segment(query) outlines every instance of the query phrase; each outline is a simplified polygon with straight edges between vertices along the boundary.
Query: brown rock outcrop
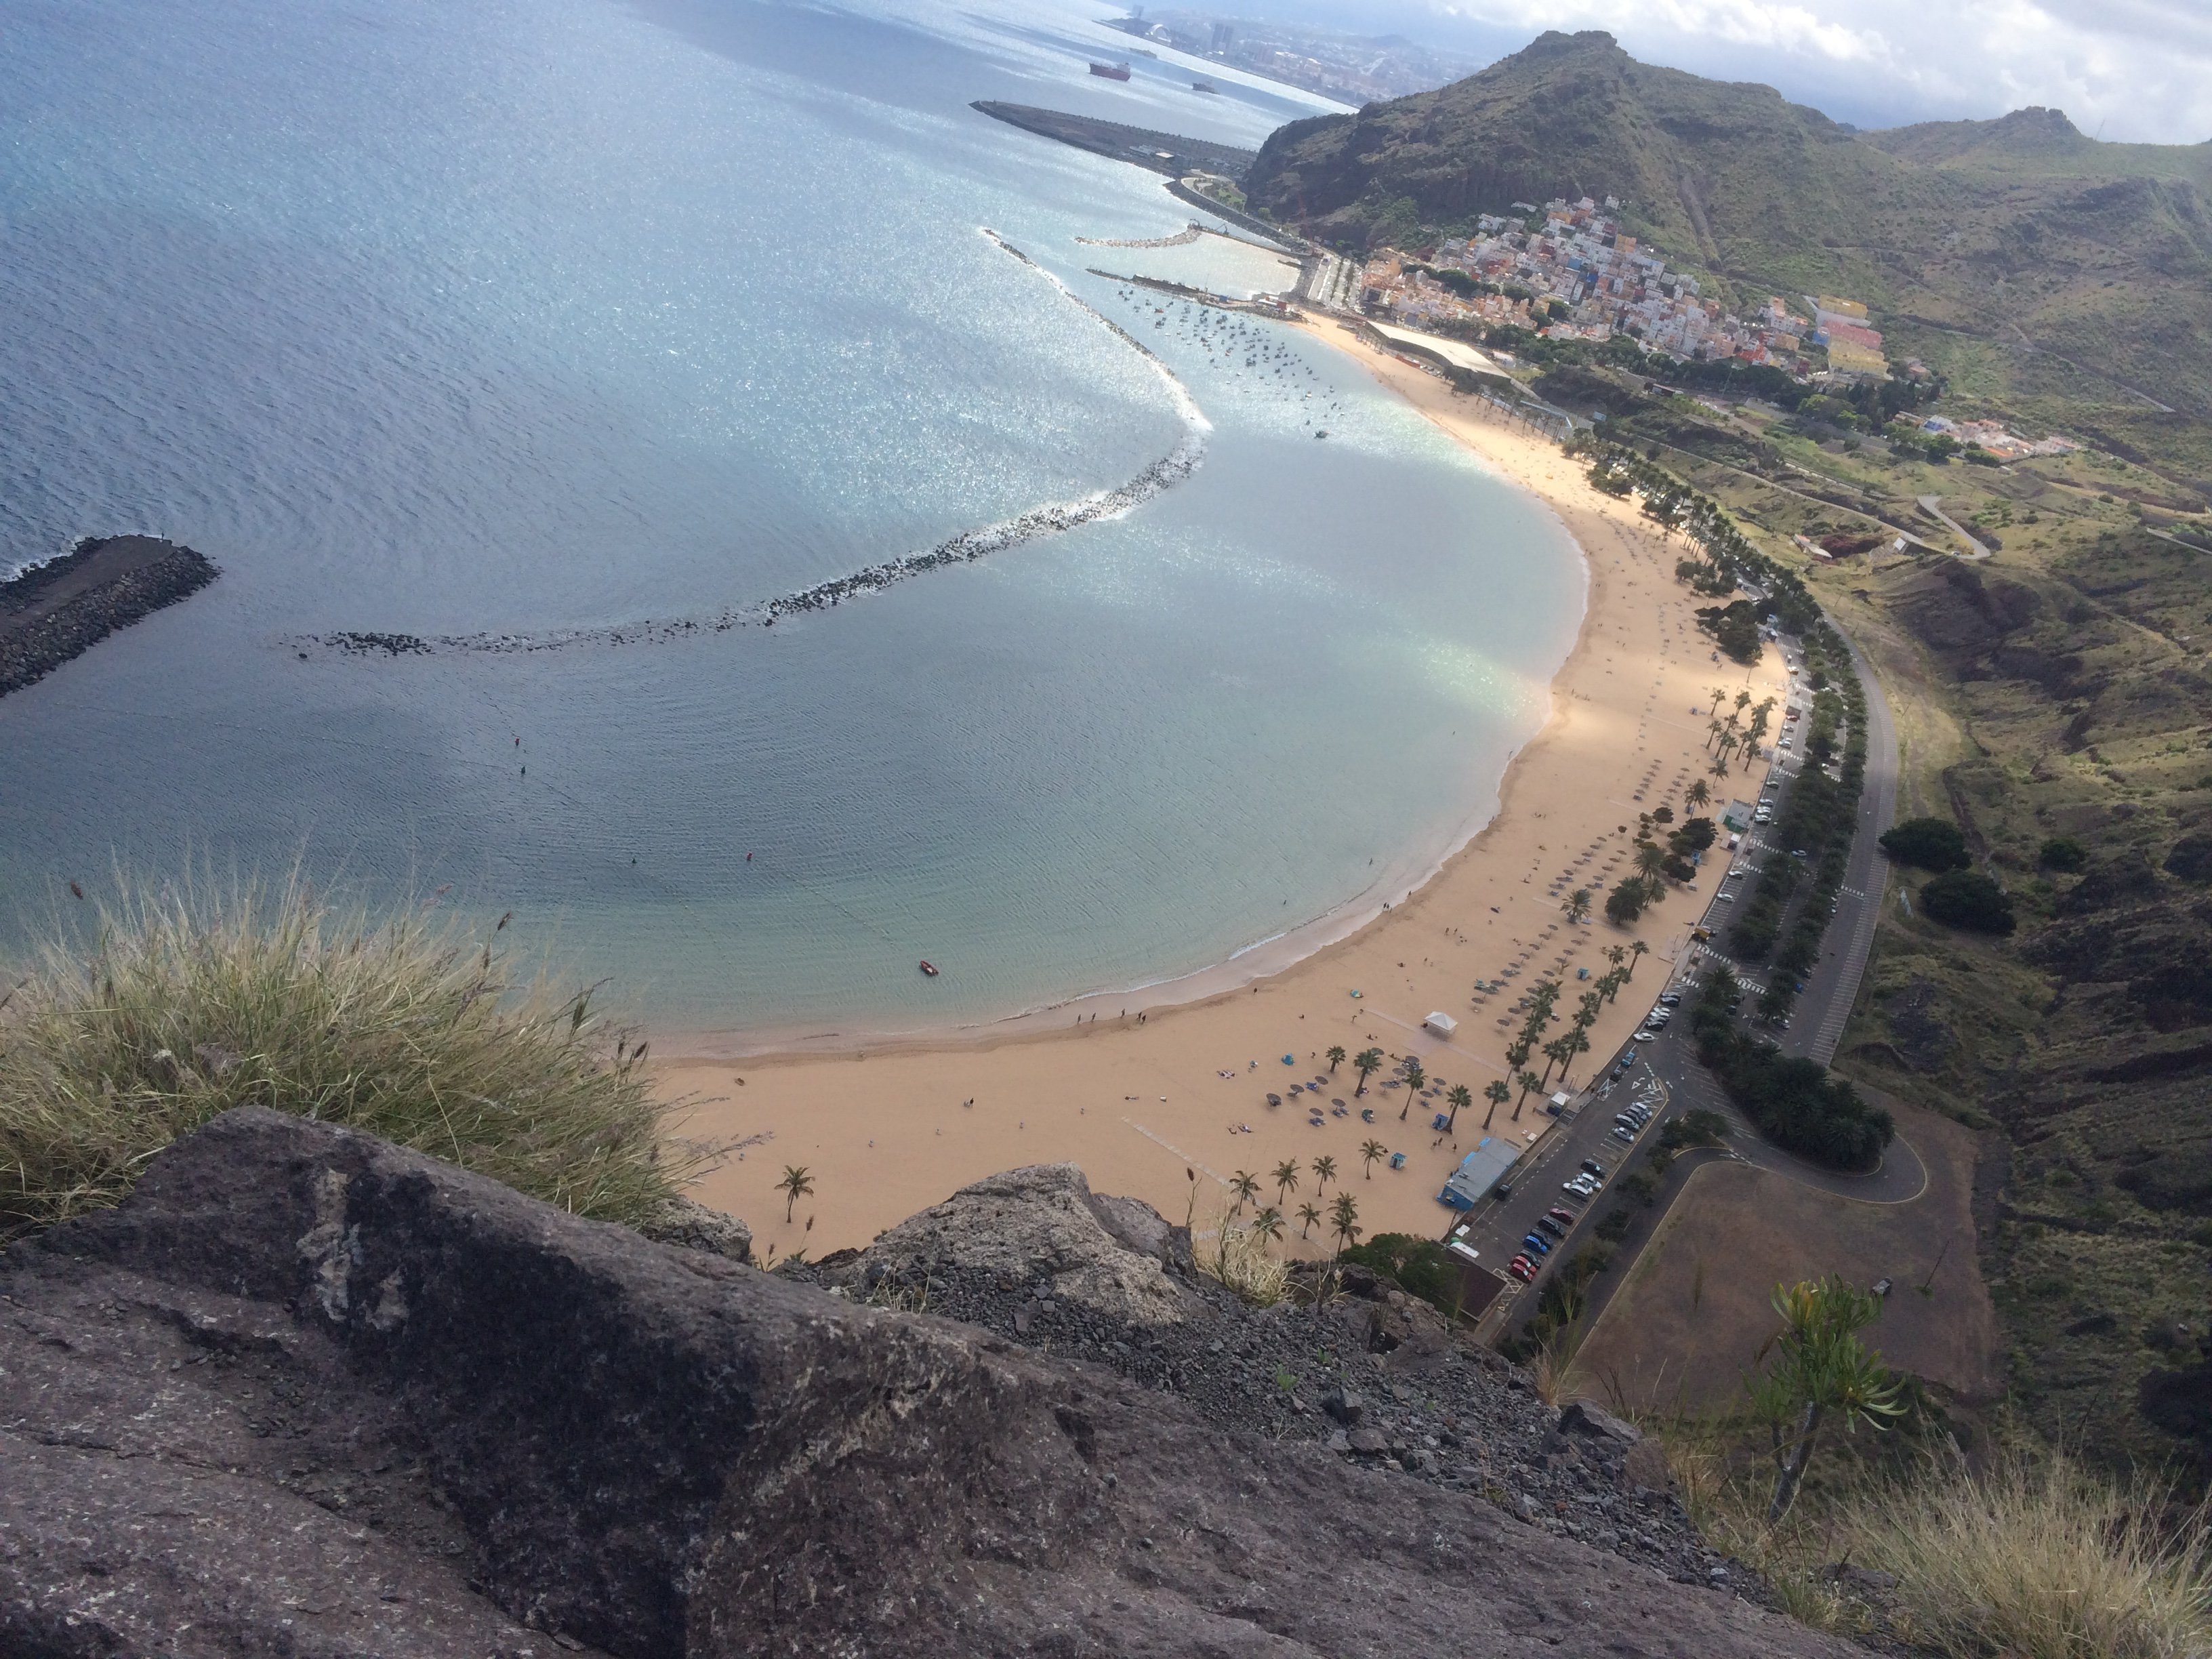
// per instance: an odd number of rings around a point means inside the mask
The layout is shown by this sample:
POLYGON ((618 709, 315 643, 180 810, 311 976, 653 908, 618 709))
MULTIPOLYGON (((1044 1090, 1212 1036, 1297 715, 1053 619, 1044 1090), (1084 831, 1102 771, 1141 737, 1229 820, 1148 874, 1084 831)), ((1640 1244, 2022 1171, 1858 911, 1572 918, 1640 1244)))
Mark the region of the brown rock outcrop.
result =
POLYGON ((580 1220, 450 1166, 329 1127, 244 1109, 173 1145, 119 1209, 56 1227, 0 1257, 0 1651, 24 1659, 158 1650, 169 1656, 533 1655, 586 1647, 617 1656, 1323 1655, 1845 1656, 1856 1650, 1720 1593, 1687 1588, 1564 1538, 1540 1539, 1477 1498, 1202 1424, 1184 1407, 1100 1370, 1036 1357, 968 1325, 864 1308, 715 1256, 580 1220))

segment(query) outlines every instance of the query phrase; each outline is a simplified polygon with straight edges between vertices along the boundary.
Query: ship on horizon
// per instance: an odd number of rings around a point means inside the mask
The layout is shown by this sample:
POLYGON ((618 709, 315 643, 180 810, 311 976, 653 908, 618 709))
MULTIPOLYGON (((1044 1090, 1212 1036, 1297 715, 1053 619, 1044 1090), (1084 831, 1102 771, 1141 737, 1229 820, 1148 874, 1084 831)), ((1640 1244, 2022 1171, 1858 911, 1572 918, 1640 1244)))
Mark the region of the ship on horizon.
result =
POLYGON ((1089 64, 1090 73, 1095 76, 1125 82, 1131 79, 1131 69, 1126 62, 1116 64, 1111 64, 1093 61, 1089 64))

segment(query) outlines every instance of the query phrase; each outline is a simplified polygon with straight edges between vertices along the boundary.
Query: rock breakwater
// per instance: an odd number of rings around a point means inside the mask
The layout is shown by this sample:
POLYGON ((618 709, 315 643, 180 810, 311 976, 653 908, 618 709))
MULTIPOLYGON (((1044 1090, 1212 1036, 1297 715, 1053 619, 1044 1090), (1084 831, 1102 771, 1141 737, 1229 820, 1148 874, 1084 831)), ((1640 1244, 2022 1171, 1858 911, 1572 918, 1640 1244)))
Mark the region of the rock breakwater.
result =
POLYGON ((194 550, 156 538, 134 535, 81 540, 65 555, 23 572, 0 586, 0 696, 32 684, 110 635, 209 586, 220 573, 214 564, 194 550))
POLYGON ((1138 353, 1160 380, 1185 430, 1174 448, 1120 485, 1071 501, 1045 504, 1005 520, 958 534, 928 550, 888 561, 797 591, 704 616, 641 620, 585 629, 422 636, 362 630, 343 630, 299 637, 286 642, 295 649, 318 648, 351 655, 396 657, 438 652, 530 653, 587 646, 618 647, 665 643, 750 627, 773 627, 780 621, 830 609, 934 570, 977 561, 1095 521, 1127 513, 1189 477, 1203 459, 1212 426, 1181 380, 1145 343, 1078 296, 1061 279, 987 228, 980 234, 1054 286, 1066 301, 1138 353))

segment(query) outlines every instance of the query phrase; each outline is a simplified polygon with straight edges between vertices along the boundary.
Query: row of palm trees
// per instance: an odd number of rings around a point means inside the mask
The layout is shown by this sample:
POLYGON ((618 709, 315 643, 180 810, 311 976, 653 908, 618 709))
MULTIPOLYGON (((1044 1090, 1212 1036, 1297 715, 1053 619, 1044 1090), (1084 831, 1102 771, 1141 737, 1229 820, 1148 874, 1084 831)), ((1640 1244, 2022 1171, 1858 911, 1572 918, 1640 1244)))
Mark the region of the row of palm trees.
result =
MULTIPOLYGON (((1713 715, 1709 719, 1709 734, 1705 746, 1717 756, 1712 774, 1718 778, 1727 775, 1730 756, 1741 752, 1744 770, 1757 758, 1763 738, 1769 728, 1776 700, 1770 697, 1753 705, 1750 692, 1740 689, 1724 717, 1720 712, 1728 697, 1724 689, 1716 688, 1712 694, 1713 715), (1747 719, 1747 731, 1739 733, 1735 728, 1747 719), (1744 712, 1751 705, 1748 717, 1744 712)), ((1701 779, 1694 787, 1705 788, 1701 779)), ((1710 791, 1706 791, 1705 799, 1710 799, 1710 791)))
MULTIPOLYGON (((1300 1239, 1308 1239, 1313 1227, 1328 1219, 1341 1249, 1355 1241, 1360 1233, 1358 1201, 1350 1193, 1340 1190, 1325 1217, 1318 1203, 1311 1200, 1300 1206, 1296 1214, 1302 1224, 1300 1239)), ((1270 1244, 1282 1238, 1285 1225, 1281 1208, 1271 1206, 1258 1208, 1249 1225, 1255 1235, 1270 1244)), ((1260 1179, 1250 1171, 1237 1170, 1228 1184, 1235 1200, 1231 1212, 1231 1218, 1241 1214, 1246 1204, 1257 1200, 1260 1179)), ((1286 1159, 1273 1170, 1280 1201, 1286 1204, 1289 1194, 1297 1189, 1299 1171, 1296 1159, 1286 1159)), ((1316 1197, 1318 1200, 1328 1182, 1337 1177, 1334 1158, 1324 1156, 1312 1161, 1316 1179, 1316 1197)), ((1370 1139, 1361 1150, 1371 1170, 1372 1163, 1388 1153, 1379 1144, 1370 1139)))

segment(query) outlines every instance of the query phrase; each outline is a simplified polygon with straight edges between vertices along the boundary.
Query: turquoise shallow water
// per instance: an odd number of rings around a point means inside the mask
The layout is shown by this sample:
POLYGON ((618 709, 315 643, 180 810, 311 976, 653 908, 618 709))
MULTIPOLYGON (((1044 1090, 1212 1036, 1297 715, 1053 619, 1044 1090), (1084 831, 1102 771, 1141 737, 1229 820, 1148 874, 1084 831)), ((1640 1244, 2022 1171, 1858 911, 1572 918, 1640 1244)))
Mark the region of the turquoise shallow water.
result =
POLYGON ((64 883, 131 869, 307 867, 378 893, 452 888, 446 902, 517 923, 666 1027, 763 1034, 914 1029, 1182 975, 1313 919, 1393 896, 1487 814, 1505 758, 1534 729, 1579 616, 1583 578, 1562 531, 1332 353, 1089 276, 1085 267, 1258 287, 1272 262, 1220 240, 1146 252, 1077 243, 1172 234, 1189 216, 1148 175, 989 122, 966 104, 1000 97, 1250 142, 1311 106, 1261 88, 1195 100, 1170 67, 1143 61, 1127 88, 1084 74, 1100 35, 1080 12, 505 0, 478 5, 0 1, 0 563, 46 557, 79 534, 141 530, 190 542, 223 566, 223 580, 0 704, 0 929, 34 926, 64 883), (738 610, 1030 510, 1121 485, 1185 437, 1188 422, 1152 365, 1052 283, 979 234, 990 226, 1159 354, 1203 415, 1205 459, 1192 476, 1129 512, 782 624, 639 646, 383 659, 294 652, 295 637, 340 629, 544 634, 738 610))

